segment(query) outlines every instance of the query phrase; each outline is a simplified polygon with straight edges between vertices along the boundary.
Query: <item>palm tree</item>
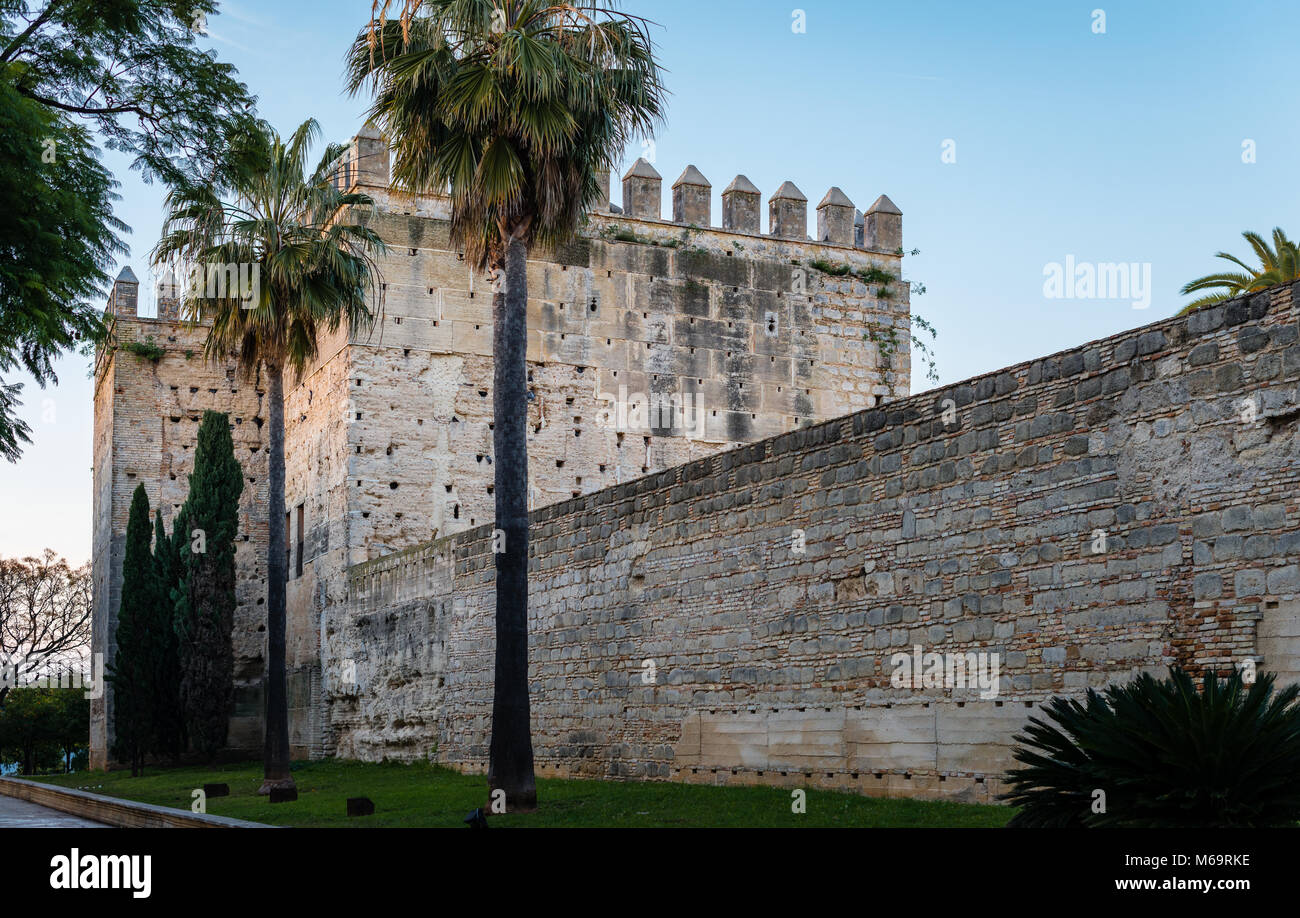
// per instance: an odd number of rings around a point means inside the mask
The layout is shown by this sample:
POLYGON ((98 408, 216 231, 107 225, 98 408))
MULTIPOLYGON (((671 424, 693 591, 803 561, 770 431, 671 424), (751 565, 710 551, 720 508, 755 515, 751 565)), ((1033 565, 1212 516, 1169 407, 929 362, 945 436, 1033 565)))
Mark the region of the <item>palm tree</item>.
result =
POLYGON ((221 362, 235 353, 241 373, 250 380, 264 373, 268 410, 268 560, 265 776, 260 793, 295 787, 290 773, 285 655, 287 559, 286 555, 283 371, 292 366, 298 379, 317 354, 317 330, 323 326, 334 332, 345 321, 352 335, 372 325, 371 296, 378 306, 382 288, 375 259, 385 245, 363 221, 373 202, 367 195, 342 192, 335 184, 345 145, 328 144, 313 172, 307 173, 308 150, 319 134, 317 122, 308 119, 286 140, 264 123, 230 151, 235 167, 228 201, 213 182, 179 186, 168 195, 163 235, 152 256, 156 265, 181 259, 191 267, 181 309, 188 320, 212 319, 205 347, 206 359, 221 362), (229 279, 231 266, 237 266, 242 284, 214 284, 206 278, 229 279))
POLYGON ((1221 251, 1215 255, 1241 268, 1242 272, 1227 272, 1208 275, 1189 282, 1180 290, 1183 295, 1202 290, 1217 290, 1218 292, 1203 296, 1184 307, 1179 314, 1183 315, 1205 306, 1225 301, 1249 293, 1261 291, 1275 286, 1300 280, 1300 250, 1295 242, 1289 240, 1282 229, 1274 228, 1272 235, 1272 248, 1259 234, 1248 231, 1242 235, 1252 247, 1260 263, 1259 267, 1252 267, 1230 254, 1221 251))
POLYGON ((665 95, 646 21, 597 2, 548 2, 544 0, 408 0, 400 20, 385 19, 389 2, 381 3, 372 26, 358 36, 349 59, 350 90, 371 86, 376 94, 370 116, 393 142, 393 180, 413 191, 450 193, 451 233, 471 264, 493 276, 495 526, 505 534, 504 550, 496 554, 496 665, 488 782, 493 795, 504 790, 506 807, 512 812, 536 809, 527 676, 527 590, 528 540, 527 471, 526 264, 532 246, 556 246, 574 237, 584 211, 601 196, 598 174, 609 171, 633 136, 649 136, 661 118, 665 95))

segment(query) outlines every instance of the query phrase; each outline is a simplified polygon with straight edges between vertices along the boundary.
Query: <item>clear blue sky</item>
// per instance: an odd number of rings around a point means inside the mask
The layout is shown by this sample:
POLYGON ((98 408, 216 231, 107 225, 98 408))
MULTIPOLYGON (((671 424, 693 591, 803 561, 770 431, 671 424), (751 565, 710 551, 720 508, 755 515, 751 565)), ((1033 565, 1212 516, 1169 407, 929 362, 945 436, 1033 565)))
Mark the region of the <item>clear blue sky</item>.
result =
MULTIPOLYGON (((862 208, 884 192, 904 211, 904 245, 921 249, 905 271, 929 289, 912 306, 939 327, 939 370, 944 384, 1168 316, 1183 302, 1177 291, 1187 279, 1216 269, 1214 251, 1245 253, 1241 230, 1283 226, 1298 235, 1300 128, 1294 100, 1300 9, 1293 0, 1235 3, 1030 0, 1019 2, 816 0, 658 0, 625 5, 653 19, 671 96, 668 122, 656 141, 656 166, 669 184, 689 162, 699 167, 719 193, 737 172, 746 174, 767 195, 789 178, 816 204, 831 185, 838 185, 862 208), (1136 311, 1128 301, 1044 297, 1044 267, 1072 256, 1076 262, 1131 262, 1151 265, 1152 305, 1136 311), (1095 34, 1093 9, 1105 9, 1105 34, 1095 34), (1242 163, 1242 143, 1255 143, 1256 163, 1242 163), (806 33, 792 30, 796 8, 806 15, 806 33), (941 161, 947 140, 955 141, 956 162, 941 161)), ((369 14, 369 0, 236 0, 210 23, 213 46, 260 98, 260 111, 284 132, 313 115, 331 140, 356 134, 365 102, 341 94, 344 49, 369 14)), ((0 555, 32 553, 48 545, 76 562, 90 557, 91 399, 84 360, 62 361, 58 389, 26 388, 24 412, 36 440, 17 466, 0 462, 0 555)), ((161 189, 143 185, 121 157, 108 158, 122 182, 120 216, 132 226, 130 263, 142 280, 161 222, 161 189)), ((930 386, 917 374, 914 391, 930 386)))

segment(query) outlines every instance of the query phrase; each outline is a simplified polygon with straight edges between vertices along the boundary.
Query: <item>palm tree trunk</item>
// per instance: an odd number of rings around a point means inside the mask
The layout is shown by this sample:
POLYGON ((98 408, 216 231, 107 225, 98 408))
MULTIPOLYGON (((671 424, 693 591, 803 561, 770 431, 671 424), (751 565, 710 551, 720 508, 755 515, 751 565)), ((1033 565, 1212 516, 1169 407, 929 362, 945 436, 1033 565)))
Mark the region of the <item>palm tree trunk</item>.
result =
POLYGON ((504 533, 504 551, 496 552, 496 645, 494 698, 488 782, 491 791, 504 790, 506 812, 532 811, 537 805, 531 741, 528 678, 528 507, 526 319, 527 297, 526 277, 527 249, 522 240, 512 236, 506 249, 504 289, 494 295, 493 355, 495 526, 504 533))
POLYGON ((268 494, 269 538, 267 620, 266 720, 264 757, 264 782, 258 794, 269 794, 272 788, 293 788, 294 782, 290 773, 286 671, 286 622, 287 540, 284 523, 285 487, 283 365, 267 362, 268 432, 268 494))

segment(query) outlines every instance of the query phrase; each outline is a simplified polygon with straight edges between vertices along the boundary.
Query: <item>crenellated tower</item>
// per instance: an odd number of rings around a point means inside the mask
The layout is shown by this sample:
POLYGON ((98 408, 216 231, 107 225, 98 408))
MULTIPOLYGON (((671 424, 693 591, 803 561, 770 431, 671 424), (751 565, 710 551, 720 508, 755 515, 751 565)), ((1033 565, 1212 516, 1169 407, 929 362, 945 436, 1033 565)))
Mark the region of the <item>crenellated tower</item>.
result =
MULTIPOLYGON (((728 183, 715 212, 712 185, 698 166, 686 164, 670 189, 671 220, 663 217, 663 177, 647 159, 639 159, 622 175, 620 203, 610 201, 608 174, 575 242, 556 251, 533 251, 528 266, 529 494, 534 509, 625 482, 707 455, 908 394, 908 285, 881 283, 881 272, 897 277, 901 268, 901 214, 883 194, 862 218, 846 194, 832 187, 817 206, 815 236, 809 233, 808 200, 792 181, 783 183, 768 199, 768 226, 762 227, 763 192, 741 174, 728 183), (887 360, 872 342, 894 328, 904 344, 887 360)), ((491 283, 450 242, 449 199, 392 186, 389 147, 371 126, 352 141, 339 172, 340 187, 364 191, 377 201, 371 223, 387 244, 374 328, 364 334, 323 334, 318 358, 285 395, 291 741, 296 757, 358 752, 334 747, 335 728, 361 714, 350 708, 356 681, 366 679, 366 648, 343 641, 336 617, 346 598, 346 570, 353 565, 490 521, 493 512, 491 283)), ((231 743, 250 755, 260 748, 264 605, 264 391, 230 367, 202 360, 206 327, 179 319, 175 286, 160 287, 156 317, 137 315, 139 283, 128 267, 109 298, 114 337, 96 365, 95 642, 110 654, 127 505, 138 481, 168 517, 182 503, 201 409, 228 411, 248 481, 240 527, 240 605, 236 623, 238 716, 231 743)), ((415 661, 455 652, 413 639, 402 651, 415 661)), ((105 761, 107 708, 95 712, 95 763, 105 761)), ((387 687, 396 699, 429 690, 414 681, 387 687)))

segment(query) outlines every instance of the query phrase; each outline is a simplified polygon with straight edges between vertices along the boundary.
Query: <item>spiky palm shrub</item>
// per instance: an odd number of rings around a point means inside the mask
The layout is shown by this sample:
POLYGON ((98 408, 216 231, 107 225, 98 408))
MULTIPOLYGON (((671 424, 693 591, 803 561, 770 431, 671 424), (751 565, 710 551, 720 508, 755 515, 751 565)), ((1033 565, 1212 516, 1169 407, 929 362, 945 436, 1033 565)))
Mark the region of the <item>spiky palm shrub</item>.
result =
POLYGON ((493 377, 495 526, 505 533, 504 551, 496 553, 496 649, 488 784, 504 793, 511 812, 536 809, 528 691, 527 588, 529 545, 527 493, 527 259, 534 246, 555 246, 573 239, 585 210, 600 198, 599 174, 610 170, 633 135, 648 135, 662 116, 664 93, 645 20, 618 11, 616 1, 492 0, 405 0, 400 21, 384 18, 393 0, 378 0, 373 25, 358 36, 349 63, 350 89, 374 88, 375 100, 370 115, 394 144, 393 180, 416 192, 448 192, 451 203, 451 237, 474 267, 494 273, 493 377))
POLYGON ((243 377, 262 380, 266 388, 268 493, 266 722, 262 794, 295 786, 290 771, 286 660, 286 585, 284 375, 291 368, 299 379, 318 354, 318 330, 335 331, 345 324, 352 336, 372 327, 382 288, 375 257, 386 249, 376 232, 366 224, 375 202, 367 195, 340 191, 337 181, 346 146, 329 144, 314 169, 309 169, 308 155, 320 131, 316 120, 306 120, 286 140, 265 123, 238 139, 230 153, 230 189, 213 183, 178 186, 167 195, 168 215, 153 259, 161 265, 176 257, 205 269, 191 273, 181 308, 188 320, 210 319, 212 323, 205 345, 205 358, 221 364, 235 354, 243 377), (255 291, 206 290, 205 271, 235 265, 251 267, 258 281, 255 291))
POLYGON ((1167 679, 1158 680, 1147 674, 1099 693, 1090 689, 1085 702, 1058 696, 1044 708, 1053 725, 1032 716, 1013 756, 1026 766, 1008 772, 1013 790, 1002 798, 1022 808, 1008 825, 1024 827, 1251 827, 1292 824, 1300 819, 1300 685, 1273 692, 1274 675, 1264 673, 1252 684, 1244 685, 1240 671, 1221 679, 1207 672, 1200 692, 1188 674, 1176 668, 1167 679))
POLYGON ((1228 271, 1201 277, 1186 284, 1181 291, 1183 295, 1205 290, 1217 291, 1200 297, 1184 307, 1179 314, 1185 314, 1205 306, 1226 301, 1245 294, 1261 291, 1275 286, 1300 280, 1300 248, 1279 228, 1273 228, 1271 245, 1257 233, 1247 231, 1242 234, 1259 260, 1259 266, 1251 266, 1229 253, 1219 252, 1216 257, 1227 260, 1242 271, 1228 271))

